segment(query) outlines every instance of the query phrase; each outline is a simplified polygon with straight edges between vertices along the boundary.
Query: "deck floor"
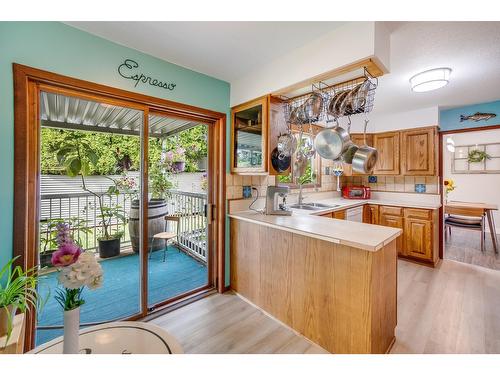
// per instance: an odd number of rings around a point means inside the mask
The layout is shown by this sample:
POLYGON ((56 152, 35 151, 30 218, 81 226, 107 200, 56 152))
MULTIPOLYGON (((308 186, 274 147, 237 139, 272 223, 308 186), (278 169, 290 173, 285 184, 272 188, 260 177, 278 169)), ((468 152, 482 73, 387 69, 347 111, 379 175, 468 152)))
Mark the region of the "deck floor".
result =
MULTIPOLYGON (((132 315, 139 312, 139 287, 139 258, 138 254, 125 256, 100 261, 104 271, 104 281, 102 287, 94 291, 84 290, 85 303, 81 308, 81 323, 87 323, 111 320, 132 315)), ((208 278, 207 267, 183 252, 174 247, 168 247, 166 262, 163 262, 163 250, 154 252, 149 263, 149 292, 148 301, 150 305, 202 286, 206 285, 208 278)), ((38 316, 38 326, 59 326, 63 324, 63 312, 54 297, 58 286, 57 279, 57 273, 53 272, 40 277, 39 290, 43 297, 49 296, 45 305, 38 316)), ((62 329, 38 329, 36 345, 44 343, 62 334, 62 329)))

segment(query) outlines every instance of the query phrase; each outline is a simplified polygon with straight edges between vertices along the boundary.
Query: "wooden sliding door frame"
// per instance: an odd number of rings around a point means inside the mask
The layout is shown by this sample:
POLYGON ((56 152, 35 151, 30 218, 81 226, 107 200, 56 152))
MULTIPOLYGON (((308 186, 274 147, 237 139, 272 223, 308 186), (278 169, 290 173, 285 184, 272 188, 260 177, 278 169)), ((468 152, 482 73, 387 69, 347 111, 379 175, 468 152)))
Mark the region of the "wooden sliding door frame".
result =
MULTIPOLYGON (((13 256, 19 256, 17 263, 27 270, 37 265, 36 249, 39 218, 40 156, 39 144, 40 124, 39 95, 41 90, 76 96, 111 104, 125 106, 143 111, 143 120, 141 171, 143 182, 148 180, 148 164, 145 159, 148 154, 148 142, 143 141, 148 135, 148 121, 150 112, 159 112, 168 116, 184 118, 209 124, 210 134, 213 141, 209 175, 214 177, 211 183, 212 188, 213 216, 213 246, 214 252, 212 262, 214 268, 210 270, 214 277, 211 281, 219 293, 225 292, 225 194, 226 138, 226 114, 94 83, 14 63, 13 67, 14 83, 14 203, 13 256)), ((25 341, 25 351, 34 347, 35 312, 31 312, 27 317, 27 323, 25 341)), ((141 313, 124 319, 134 320, 142 318, 147 315, 148 311, 146 278, 141 277, 141 313)), ((171 304, 186 300, 191 293, 198 299, 204 288, 200 288, 172 299, 171 304)), ((143 251, 141 259, 141 274, 146 275, 148 251, 143 251)), ((142 201, 147 203, 148 189, 147 182, 142 188, 142 201)), ((142 249, 148 249, 147 236, 142 236, 142 249)), ((147 220, 142 220, 143 233, 147 233, 148 225, 147 220)), ((147 217, 147 205, 142 204, 142 217, 147 217)))

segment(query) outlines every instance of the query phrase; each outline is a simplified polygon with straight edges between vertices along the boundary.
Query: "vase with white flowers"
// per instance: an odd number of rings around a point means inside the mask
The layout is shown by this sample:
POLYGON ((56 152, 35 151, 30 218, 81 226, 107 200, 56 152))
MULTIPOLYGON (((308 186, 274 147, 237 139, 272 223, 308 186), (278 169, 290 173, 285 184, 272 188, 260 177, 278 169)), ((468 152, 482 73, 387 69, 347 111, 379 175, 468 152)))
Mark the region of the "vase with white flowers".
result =
POLYGON ((83 251, 73 240, 70 235, 69 228, 60 225, 57 239, 58 243, 58 250, 52 255, 52 265, 58 268, 59 275, 58 280, 63 287, 57 291, 56 299, 64 310, 64 331, 63 354, 74 354, 78 353, 79 347, 78 343, 79 339, 80 308, 85 302, 82 296, 83 289, 87 287, 92 290, 98 288, 102 285, 103 277, 103 271, 94 254, 90 252, 83 251))

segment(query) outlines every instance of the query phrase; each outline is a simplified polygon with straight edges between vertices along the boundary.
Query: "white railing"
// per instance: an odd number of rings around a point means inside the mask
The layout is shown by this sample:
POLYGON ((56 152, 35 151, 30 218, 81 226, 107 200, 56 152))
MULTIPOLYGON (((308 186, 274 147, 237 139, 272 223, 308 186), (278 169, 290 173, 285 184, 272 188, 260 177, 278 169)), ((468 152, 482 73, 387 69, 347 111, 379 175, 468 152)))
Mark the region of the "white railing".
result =
MULTIPOLYGON (((52 237, 50 225, 59 219, 67 221, 74 217, 84 221, 84 227, 88 230, 73 230, 73 236, 85 250, 96 250, 98 246, 98 239, 102 233, 103 227, 100 221, 97 198, 89 193, 72 193, 68 194, 61 194, 41 195, 40 206, 40 253, 54 249, 48 240, 52 237)), ((168 208, 168 215, 180 215, 178 244, 189 254, 199 260, 206 263, 207 259, 207 223, 205 213, 205 206, 207 202, 206 194, 195 193, 173 190, 167 200, 168 208)), ((128 218, 132 199, 132 195, 123 193, 117 195, 103 196, 104 204, 108 206, 120 206, 123 215, 128 218)), ((112 219, 111 224, 112 231, 123 231, 122 245, 130 245, 130 237, 127 223, 123 223, 116 219, 112 219)))
POLYGON ((172 190, 168 202, 168 214, 180 216, 179 227, 179 235, 178 244, 182 247, 189 251, 195 256, 204 262, 207 262, 207 223, 205 211, 207 200, 207 194, 187 192, 172 190))

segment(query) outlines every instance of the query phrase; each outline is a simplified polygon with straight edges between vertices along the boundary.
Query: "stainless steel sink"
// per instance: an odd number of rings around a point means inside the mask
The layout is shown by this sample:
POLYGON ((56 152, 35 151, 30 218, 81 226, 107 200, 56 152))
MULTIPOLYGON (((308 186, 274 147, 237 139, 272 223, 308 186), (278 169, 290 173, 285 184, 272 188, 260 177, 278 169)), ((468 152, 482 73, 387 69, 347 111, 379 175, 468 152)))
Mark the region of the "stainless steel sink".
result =
POLYGON ((323 208, 334 208, 340 206, 338 205, 332 205, 320 203, 316 203, 312 202, 314 203, 304 203, 310 205, 314 207, 323 208))
POLYGON ((294 204, 290 205, 290 208, 294 209, 311 210, 319 210, 329 208, 334 208, 340 206, 338 205, 330 205, 321 203, 317 203, 311 202, 313 203, 294 204))
POLYGON ((309 204, 293 204, 289 206, 293 209, 310 210, 317 210, 321 209, 320 207, 316 207, 309 204))

